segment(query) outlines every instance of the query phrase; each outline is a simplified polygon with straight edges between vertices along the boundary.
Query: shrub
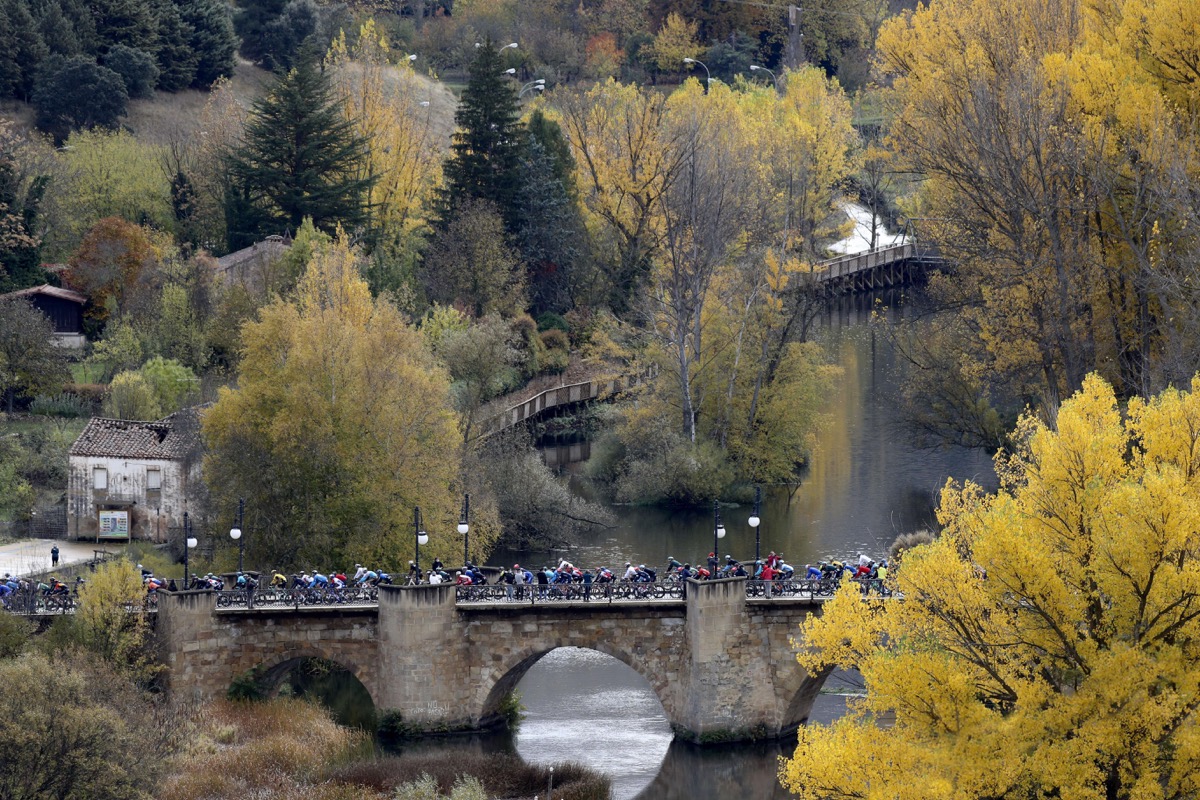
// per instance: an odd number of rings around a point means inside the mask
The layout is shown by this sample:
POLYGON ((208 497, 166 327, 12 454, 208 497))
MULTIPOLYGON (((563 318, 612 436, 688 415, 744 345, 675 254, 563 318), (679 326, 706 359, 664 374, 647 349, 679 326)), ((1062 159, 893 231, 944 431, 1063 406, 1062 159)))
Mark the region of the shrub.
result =
POLYGON ((69 59, 53 56, 44 61, 37 75, 33 95, 37 127, 53 135, 60 144, 74 128, 115 127, 121 117, 125 116, 128 98, 123 79, 114 71, 98 65, 88 56, 75 56, 69 59))
POLYGON ((72 393, 63 393, 51 396, 39 396, 32 401, 29 408, 30 413, 36 415, 66 417, 73 418, 90 416, 93 410, 92 403, 78 394, 72 393))
POLYGON ((0 796, 10 800, 39 800, 50 797, 113 798, 119 799, 149 797, 186 729, 164 721, 161 709, 119 673, 107 667, 76 657, 59 656, 53 660, 39 653, 27 653, 15 659, 0 661, 0 748, 5 766, 0 771, 0 796))
POLYGON ((105 384, 85 383, 70 383, 63 386, 65 393, 77 396, 93 406, 103 402, 109 391, 109 386, 105 384))
POLYGON ((126 371, 115 376, 110 386, 110 392, 104 404, 105 414, 113 418, 127 420, 156 420, 162 416, 159 401, 151 384, 138 372, 126 371))
POLYGON ((537 327, 540 332, 545 332, 551 330, 558 330, 569 334, 571 327, 567 320, 562 316, 553 312, 545 312, 537 317, 537 327))
POLYGON ((159 76, 159 70, 153 58, 144 51, 122 44, 116 44, 110 48, 104 60, 104 65, 121 77, 127 94, 131 98, 140 98, 151 97, 159 76))
POLYGON ((569 365, 570 357, 570 342, 567 334, 560 329, 552 328, 541 333, 540 337, 543 348, 543 354, 541 358, 541 368, 543 372, 552 373, 560 373, 565 371, 569 365))

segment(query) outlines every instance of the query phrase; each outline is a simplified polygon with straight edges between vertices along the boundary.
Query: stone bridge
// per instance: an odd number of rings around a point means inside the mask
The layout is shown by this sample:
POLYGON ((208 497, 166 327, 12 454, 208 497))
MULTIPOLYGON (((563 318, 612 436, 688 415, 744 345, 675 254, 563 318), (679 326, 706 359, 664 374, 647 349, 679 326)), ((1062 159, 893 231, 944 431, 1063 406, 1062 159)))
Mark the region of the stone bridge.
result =
POLYGON ((217 609, 214 594, 206 591, 166 593, 160 598, 156 629, 171 692, 202 698, 223 696, 233 679, 255 668, 269 684, 276 683, 301 659, 312 657, 338 662, 358 677, 380 710, 397 710, 411 729, 433 731, 471 730, 499 723, 501 703, 536 660, 557 647, 593 648, 624 662, 646 679, 657 695, 678 736, 701 743, 781 736, 797 728, 807 717, 826 674, 810 676, 794 661, 798 625, 810 614, 819 612, 820 600, 747 598, 743 579, 690 582, 685 600, 605 603, 457 605, 453 586, 380 587, 379 607, 217 609))

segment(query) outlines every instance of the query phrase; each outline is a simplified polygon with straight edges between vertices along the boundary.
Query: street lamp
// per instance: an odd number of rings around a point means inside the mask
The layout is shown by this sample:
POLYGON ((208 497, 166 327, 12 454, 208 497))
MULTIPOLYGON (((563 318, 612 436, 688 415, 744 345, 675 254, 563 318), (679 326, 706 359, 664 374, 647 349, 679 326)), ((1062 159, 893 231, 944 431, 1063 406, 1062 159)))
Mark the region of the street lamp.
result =
POLYGON ((420 574, 420 546, 428 543, 429 538, 426 532, 423 528, 420 508, 418 506, 414 508, 414 530, 416 547, 415 550, 415 563, 418 579, 420 574))
POLYGON ((417 54, 410 54, 405 57, 406 60, 410 62, 415 62, 417 59, 417 54))
POLYGON ((188 512, 185 511, 183 515, 183 522, 185 541, 184 563, 185 571, 183 586, 185 590, 189 588, 189 579, 190 575, 189 560, 190 550, 198 545, 198 540, 191 536, 191 527, 188 512))
POLYGON ((719 563, 720 550, 719 549, 719 540, 725 537, 726 531, 720 516, 719 505, 719 501, 714 500, 714 542, 713 555, 716 562, 713 566, 713 573, 709 578, 716 578, 716 567, 719 563))
POLYGON ((231 538, 238 543, 239 549, 238 572, 242 572, 244 555, 243 525, 245 503, 244 498, 239 498, 237 520, 236 525, 230 530, 229 534, 231 538))
POLYGON ((518 99, 527 91, 533 90, 540 91, 544 91, 546 82, 545 79, 538 79, 525 84, 520 90, 518 94, 518 99))
POLYGON ((506 74, 511 76, 516 74, 516 68, 509 68, 505 70, 504 69, 503 74, 506 74))
POLYGON ((748 68, 752 71, 763 71, 769 74, 777 91, 778 91, 778 79, 773 71, 765 67, 757 65, 752 65, 748 68))
POLYGON ((687 64, 698 64, 704 68, 706 72, 706 79, 705 94, 707 94, 711 86, 711 74, 707 66, 703 62, 686 56, 682 61, 687 64))
POLYGON ((464 554, 463 565, 469 563, 469 492, 464 497, 461 516, 457 526, 458 533, 464 537, 464 554))
POLYGON ((756 485, 754 510, 747 523, 755 530, 756 538, 755 562, 756 571, 760 557, 760 531, 761 519, 760 515, 761 493, 761 487, 756 485))
POLYGON ((512 42, 500 48, 499 52, 509 49, 518 49, 518 42, 512 42))

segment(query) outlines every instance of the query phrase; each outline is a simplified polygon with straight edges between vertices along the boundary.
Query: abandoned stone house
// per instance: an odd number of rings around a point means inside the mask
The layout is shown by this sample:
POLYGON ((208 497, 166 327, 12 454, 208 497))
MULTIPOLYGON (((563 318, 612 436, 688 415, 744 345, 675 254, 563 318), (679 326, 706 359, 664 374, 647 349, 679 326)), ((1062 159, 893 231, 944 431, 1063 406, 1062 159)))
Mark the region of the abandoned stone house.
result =
POLYGON ((158 421, 132 421, 93 417, 69 450, 67 535, 78 539, 109 540, 143 539, 158 542, 166 541, 170 529, 182 527, 183 513, 189 510, 189 502, 198 505, 202 495, 199 407, 184 409, 158 421))
POLYGON ((278 264, 283 255, 287 253, 292 243, 290 236, 272 235, 243 249, 227 254, 217 260, 217 277, 224 286, 240 285, 254 293, 259 293, 276 284, 278 277, 275 273, 278 264))

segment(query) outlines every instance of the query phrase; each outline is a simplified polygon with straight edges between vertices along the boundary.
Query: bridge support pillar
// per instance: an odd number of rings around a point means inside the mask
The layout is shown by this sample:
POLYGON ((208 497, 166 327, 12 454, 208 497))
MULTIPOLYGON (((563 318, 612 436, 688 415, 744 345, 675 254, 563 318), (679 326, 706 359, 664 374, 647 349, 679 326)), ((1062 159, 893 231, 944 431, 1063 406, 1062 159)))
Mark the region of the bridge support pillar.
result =
POLYGON ((778 678, 802 672, 796 663, 773 663, 781 654, 772 650, 765 633, 768 626, 748 608, 744 577, 722 580, 690 581, 687 590, 687 633, 690 651, 688 677, 681 689, 683 696, 673 724, 678 736, 699 743, 710 743, 774 737, 786 732, 785 711, 792 697, 778 678))
POLYGON ((175 592, 159 591, 158 596, 158 609, 155 624, 155 639, 161 663, 166 666, 168 687, 174 697, 202 700, 223 696, 228 680, 222 685, 214 681, 204 659, 213 659, 214 635, 213 613, 216 607, 216 594, 210 590, 188 590, 175 592))
POLYGON ((444 732, 469 729, 478 726, 467 699, 472 695, 471 677, 473 659, 468 651, 464 627, 457 614, 454 585, 444 584, 435 586, 380 586, 378 619, 380 690, 376 704, 380 713, 398 712, 405 727, 411 732, 444 732))

